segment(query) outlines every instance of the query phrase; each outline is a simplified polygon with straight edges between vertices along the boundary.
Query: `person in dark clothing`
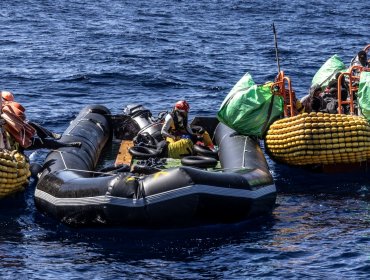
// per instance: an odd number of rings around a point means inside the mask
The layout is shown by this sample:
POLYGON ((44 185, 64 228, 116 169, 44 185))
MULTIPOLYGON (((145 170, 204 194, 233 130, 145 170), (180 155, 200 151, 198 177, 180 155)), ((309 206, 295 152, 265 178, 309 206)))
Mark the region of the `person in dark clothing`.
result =
POLYGON ((79 147, 81 146, 81 142, 73 142, 65 143, 58 141, 61 137, 61 135, 50 131, 38 124, 33 122, 28 121, 28 124, 32 126, 35 130, 36 131, 35 136, 31 137, 32 142, 31 146, 27 147, 27 150, 43 149, 56 149, 64 147, 79 147))
POLYGON ((352 59, 351 64, 351 66, 355 66, 370 67, 370 64, 367 57, 367 52, 363 50, 359 51, 356 57, 352 59))
POLYGON ((322 109, 326 107, 326 104, 324 100, 321 95, 322 91, 322 90, 321 86, 317 85, 313 85, 310 89, 308 94, 302 98, 300 102, 301 102, 304 108, 304 112, 310 113, 311 112, 318 112, 322 109))
MULTIPOLYGON (((322 112, 330 113, 334 114, 338 112, 338 80, 341 74, 342 73, 337 73, 334 79, 331 80, 328 84, 322 95, 323 99, 326 103, 326 107, 322 109, 322 112)), ((341 101, 345 101, 348 99, 349 91, 349 87, 344 78, 342 78, 341 81, 341 101)), ((348 112, 349 108, 348 104, 346 105, 342 105, 343 110, 345 113, 348 112)))

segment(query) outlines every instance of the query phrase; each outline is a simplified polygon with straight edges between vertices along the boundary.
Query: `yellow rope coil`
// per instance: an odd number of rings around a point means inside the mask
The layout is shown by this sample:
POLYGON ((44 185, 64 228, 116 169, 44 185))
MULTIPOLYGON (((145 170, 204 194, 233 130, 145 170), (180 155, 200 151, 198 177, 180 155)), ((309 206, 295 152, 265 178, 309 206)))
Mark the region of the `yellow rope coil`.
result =
POLYGON ((20 153, 16 150, 10 151, 3 148, 0 152, 0 198, 16 192, 24 190, 24 188, 28 183, 28 179, 31 175, 30 170, 30 166, 26 159, 24 155, 20 153))
POLYGON ((370 126, 364 117, 357 116, 321 113, 304 113, 293 117, 282 119, 275 122, 270 126, 266 136, 266 146, 270 153, 274 159, 291 165, 325 164, 344 163, 352 163, 366 161, 370 156, 370 126))

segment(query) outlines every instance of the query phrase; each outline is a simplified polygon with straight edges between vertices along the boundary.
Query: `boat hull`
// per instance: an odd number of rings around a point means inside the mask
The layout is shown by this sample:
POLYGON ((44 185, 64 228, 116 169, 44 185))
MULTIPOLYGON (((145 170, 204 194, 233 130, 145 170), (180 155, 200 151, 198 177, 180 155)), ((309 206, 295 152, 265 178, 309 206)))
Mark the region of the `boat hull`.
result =
MULTIPOLYGON (((82 141, 82 148, 70 147, 51 152, 47 157, 35 191, 35 204, 40 211, 51 215, 65 223, 76 226, 93 225, 154 226, 166 227, 189 226, 211 223, 222 223, 235 222, 271 213, 276 201, 276 189, 263 154, 256 141, 248 137, 236 135, 235 132, 220 123, 213 132, 216 143, 219 147, 219 155, 222 168, 218 173, 192 167, 182 166, 163 170, 149 175, 141 176, 128 172, 99 174, 94 171, 103 149, 112 139, 112 124, 109 110, 101 106, 89 106, 84 108, 63 134, 61 141, 82 141)), ((207 118, 199 120, 207 122, 207 118)))

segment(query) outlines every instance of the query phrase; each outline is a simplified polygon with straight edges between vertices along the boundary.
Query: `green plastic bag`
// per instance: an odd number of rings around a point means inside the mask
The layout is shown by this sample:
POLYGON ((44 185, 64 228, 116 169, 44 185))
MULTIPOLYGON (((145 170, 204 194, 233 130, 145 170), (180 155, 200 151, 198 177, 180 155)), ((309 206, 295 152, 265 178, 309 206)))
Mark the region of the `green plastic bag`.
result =
POLYGON ((270 87, 271 83, 267 83, 263 85, 256 85, 253 80, 250 74, 246 73, 231 90, 222 103, 217 115, 219 121, 225 124, 241 134, 246 135, 262 137, 265 132, 266 127, 283 113, 283 98, 277 95, 273 97, 270 87), (269 115, 270 104, 272 105, 270 117, 269 115))
POLYGON ((367 120, 370 121, 370 72, 367 72, 363 71, 360 76, 359 89, 357 93, 359 105, 362 113, 367 120))
POLYGON ((326 61, 317 72, 314 76, 312 80, 312 86, 315 85, 320 85, 322 89, 323 88, 327 86, 330 81, 336 77, 334 76, 338 73, 345 72, 347 69, 343 62, 341 60, 338 55, 334 55, 326 61))

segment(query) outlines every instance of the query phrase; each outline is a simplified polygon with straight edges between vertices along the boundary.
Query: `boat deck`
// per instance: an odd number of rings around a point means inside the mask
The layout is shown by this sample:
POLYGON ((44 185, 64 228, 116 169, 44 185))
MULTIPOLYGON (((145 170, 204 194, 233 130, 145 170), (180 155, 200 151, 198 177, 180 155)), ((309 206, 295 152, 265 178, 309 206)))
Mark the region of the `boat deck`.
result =
POLYGON ((130 147, 134 146, 134 145, 133 141, 129 140, 122 140, 119 148, 115 163, 115 167, 116 166, 124 164, 130 165, 132 160, 132 157, 128 150, 130 147))

